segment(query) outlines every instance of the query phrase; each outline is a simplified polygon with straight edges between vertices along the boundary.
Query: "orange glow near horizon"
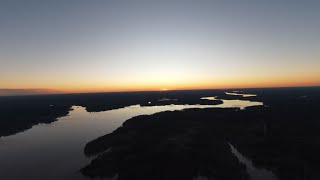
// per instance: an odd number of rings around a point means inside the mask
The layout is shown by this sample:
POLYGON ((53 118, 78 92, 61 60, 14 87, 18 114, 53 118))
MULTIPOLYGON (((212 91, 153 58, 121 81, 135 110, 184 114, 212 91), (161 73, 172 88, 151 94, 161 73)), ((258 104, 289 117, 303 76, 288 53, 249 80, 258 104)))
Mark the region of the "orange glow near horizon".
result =
POLYGON ((66 83, 62 84, 57 83, 56 85, 52 84, 48 86, 44 86, 40 87, 35 84, 28 84, 28 86, 16 86, 12 85, 5 88, 12 89, 35 89, 44 93, 69 93, 112 92, 139 91, 156 91, 179 90, 184 90, 207 89, 218 89, 241 88, 253 88, 276 87, 286 87, 309 86, 320 86, 320 77, 316 78, 312 77, 300 76, 301 77, 289 78, 273 78, 241 77, 231 79, 222 79, 199 81, 194 80, 190 81, 186 81, 176 82, 175 81, 169 82, 161 81, 163 82, 129 82, 121 83, 95 82, 97 83, 90 82, 86 82, 71 84, 66 83))

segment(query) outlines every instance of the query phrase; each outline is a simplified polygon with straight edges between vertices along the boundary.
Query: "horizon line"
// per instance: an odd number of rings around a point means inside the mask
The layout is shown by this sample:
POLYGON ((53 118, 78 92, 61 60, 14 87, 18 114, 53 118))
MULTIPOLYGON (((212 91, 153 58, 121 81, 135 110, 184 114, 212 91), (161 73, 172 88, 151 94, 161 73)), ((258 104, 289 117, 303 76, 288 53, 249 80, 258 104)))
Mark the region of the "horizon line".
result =
POLYGON ((62 95, 83 94, 88 94, 109 93, 129 93, 150 92, 156 92, 177 91, 195 91, 216 90, 231 90, 238 89, 258 89, 287 88, 305 88, 320 87, 320 85, 308 85, 304 86, 274 86, 254 87, 242 87, 222 88, 208 88, 202 89, 204 88, 186 89, 170 89, 150 90, 144 90, 114 91, 97 91, 89 92, 91 91, 85 92, 68 92, 59 90, 44 88, 33 88, 27 89, 7 88, 0 88, 0 92, 3 90, 8 91, 29 91, 28 93, 24 94, 23 94, 1 95, 1 93, 0 93, 0 97, 4 97, 25 96, 31 96, 52 95, 62 95), (52 90, 52 93, 48 92, 52 90), (35 93, 38 92, 40 93, 35 93))

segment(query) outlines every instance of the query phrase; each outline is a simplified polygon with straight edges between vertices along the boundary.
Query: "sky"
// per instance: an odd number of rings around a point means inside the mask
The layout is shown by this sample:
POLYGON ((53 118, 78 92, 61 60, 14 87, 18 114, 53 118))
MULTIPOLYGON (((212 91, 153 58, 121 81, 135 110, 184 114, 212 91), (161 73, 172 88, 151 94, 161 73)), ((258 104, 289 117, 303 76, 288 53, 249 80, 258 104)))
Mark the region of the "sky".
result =
POLYGON ((201 0, 49 0, 0 0, 0 89, 6 92, 11 91, 30 90, 50 92, 80 92, 127 91, 181 89, 192 89, 303 86, 320 86, 320 1, 312 0, 201 0))

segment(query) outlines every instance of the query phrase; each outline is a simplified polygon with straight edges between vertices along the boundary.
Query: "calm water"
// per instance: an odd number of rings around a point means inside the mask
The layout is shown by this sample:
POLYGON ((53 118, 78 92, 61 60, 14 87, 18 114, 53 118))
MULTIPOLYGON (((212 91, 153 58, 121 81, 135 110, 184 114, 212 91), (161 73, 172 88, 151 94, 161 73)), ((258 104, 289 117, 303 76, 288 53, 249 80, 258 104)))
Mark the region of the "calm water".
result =
POLYGON ((244 97, 254 97, 257 95, 255 94, 243 94, 238 92, 240 91, 235 91, 231 92, 225 92, 225 94, 230 95, 240 95, 244 97))
MULTIPOLYGON (((64 179, 88 179, 79 174, 79 169, 89 163, 91 159, 84 157, 83 150, 86 143, 96 138, 105 134, 110 133, 120 126, 126 120, 132 117, 145 114, 152 114, 157 112, 166 111, 180 110, 188 108, 202 108, 225 107, 238 107, 242 109, 248 106, 264 105, 260 102, 255 102, 236 100, 223 100, 224 103, 219 105, 175 105, 159 106, 143 107, 136 105, 114 110, 92 113, 87 112, 83 107, 74 106, 67 116, 58 119, 58 121, 48 124, 43 124, 37 125, 26 131, 10 136, 0 138, 0 179, 45 179, 49 180, 64 179)), ((214 97, 205 97, 210 99, 214 100, 214 97)))

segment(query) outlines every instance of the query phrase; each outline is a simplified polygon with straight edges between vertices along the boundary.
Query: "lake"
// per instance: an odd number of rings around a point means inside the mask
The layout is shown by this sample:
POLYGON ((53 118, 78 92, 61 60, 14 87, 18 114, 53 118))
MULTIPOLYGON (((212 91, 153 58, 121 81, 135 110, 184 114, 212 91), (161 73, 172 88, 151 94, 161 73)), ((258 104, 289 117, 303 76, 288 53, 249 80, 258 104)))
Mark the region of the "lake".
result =
MULTIPOLYGON (((42 124, 34 126, 29 130, 12 135, 0 138, 0 171, 1 179, 48 179, 88 179, 79 174, 79 169, 89 163, 91 158, 85 157, 83 150, 86 143, 100 136, 110 133, 122 125, 125 120, 139 115, 152 114, 159 112, 166 111, 182 110, 189 108, 218 108, 237 107, 241 109, 250 106, 258 106, 264 104, 261 102, 254 102, 242 100, 223 100, 223 104, 215 105, 176 105, 154 106, 143 107, 139 105, 134 105, 118 109, 92 113, 87 112, 85 108, 78 106, 73 106, 68 115, 59 119, 51 124, 42 124)), ((216 97, 203 97, 214 101, 216 97)))

